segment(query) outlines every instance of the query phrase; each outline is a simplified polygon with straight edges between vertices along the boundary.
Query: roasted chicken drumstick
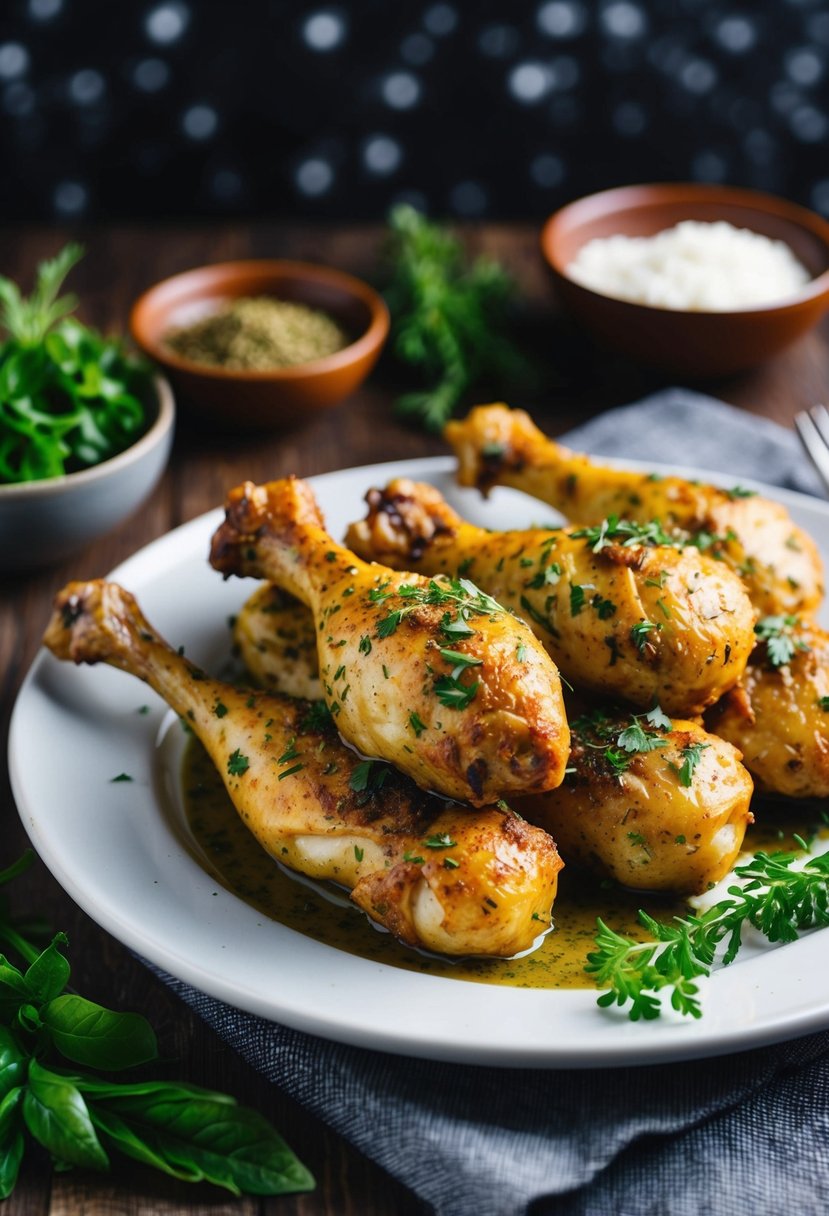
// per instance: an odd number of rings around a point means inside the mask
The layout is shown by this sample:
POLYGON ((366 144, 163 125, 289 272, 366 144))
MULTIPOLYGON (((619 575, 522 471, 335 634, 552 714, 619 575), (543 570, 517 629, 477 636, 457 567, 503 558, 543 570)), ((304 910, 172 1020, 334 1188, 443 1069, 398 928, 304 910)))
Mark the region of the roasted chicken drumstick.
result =
POLYGON ((569 734, 557 670, 529 628, 466 580, 433 580, 367 563, 329 537, 309 486, 291 478, 261 486, 246 483, 229 494, 226 519, 213 538, 211 562, 220 572, 269 579, 311 607, 317 632, 319 669, 326 701, 342 737, 366 756, 392 762, 425 788, 481 806, 514 793, 550 789, 561 783, 569 751, 569 734))
POLYGON ((463 420, 448 423, 444 434, 459 459, 459 484, 488 490, 495 485, 511 485, 555 507, 572 523, 593 525, 611 517, 642 522, 659 520, 663 526, 691 536, 738 572, 761 615, 807 613, 814 610, 823 596, 823 570, 815 542, 792 521, 784 506, 739 488, 726 490, 672 476, 665 477, 603 466, 550 440, 536 427, 526 413, 499 404, 477 407, 463 420))
POLYGON ((652 530, 632 528, 626 533, 554 529, 490 532, 463 521, 431 485, 396 479, 383 490, 370 490, 368 518, 350 526, 346 542, 363 557, 428 574, 466 572, 481 588, 526 620, 569 682, 646 708, 658 702, 668 713, 693 715, 713 702, 738 680, 754 643, 754 612, 741 582, 733 572, 694 548, 655 544, 652 530))
POLYGON ((744 755, 744 762, 763 792, 794 798, 829 798, 829 633, 817 626, 794 618, 778 617, 761 619, 757 627, 760 640, 738 685, 710 710, 706 718, 709 728, 738 747, 744 755))
POLYGON ((658 711, 636 716, 606 707, 572 719, 573 748, 567 776, 560 789, 515 802, 522 815, 554 834, 566 860, 632 889, 688 894, 700 893, 726 875, 739 853, 747 826, 753 821, 749 807, 753 784, 736 748, 690 721, 668 719, 658 711))
POLYGON ((489 806, 476 812, 426 793, 389 766, 362 761, 341 743, 321 705, 244 690, 210 679, 159 638, 130 594, 115 584, 95 581, 71 583, 58 595, 44 642, 58 658, 84 663, 104 662, 145 680, 189 724, 210 755, 242 820, 269 854, 293 870, 350 888, 353 901, 378 923, 407 944, 453 955, 511 956, 530 947, 548 923, 561 863, 551 838, 507 810, 489 806))

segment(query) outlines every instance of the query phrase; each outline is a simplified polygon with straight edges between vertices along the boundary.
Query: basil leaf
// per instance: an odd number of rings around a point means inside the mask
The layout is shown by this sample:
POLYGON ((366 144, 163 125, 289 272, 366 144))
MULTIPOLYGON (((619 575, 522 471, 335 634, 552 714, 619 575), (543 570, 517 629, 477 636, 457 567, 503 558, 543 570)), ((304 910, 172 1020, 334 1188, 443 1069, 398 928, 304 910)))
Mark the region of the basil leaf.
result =
POLYGON ((60 1162, 98 1169, 108 1169, 109 1161, 93 1127, 85 1101, 77 1088, 66 1079, 50 1072, 33 1059, 29 1068, 29 1082, 23 1097, 23 1117, 32 1136, 60 1162))
POLYGON ((70 966, 65 957, 59 952, 58 947, 67 945, 67 937, 60 932, 54 938, 51 944, 35 959, 26 972, 24 977, 29 991, 30 998, 38 1002, 49 1001, 58 996, 66 986, 70 975, 70 966))
POLYGON ((8 1093, 0 1104, 0 1200, 7 1198, 14 1190, 24 1150, 24 1136, 18 1108, 24 1090, 19 1087, 8 1093))
POLYGON ((231 1106, 236 1104, 235 1099, 229 1095, 184 1082, 144 1081, 123 1083, 110 1081, 91 1075, 83 1075, 70 1078, 80 1091, 103 1099, 127 1097, 149 1097, 166 1096, 185 1101, 190 1097, 209 1099, 214 1102, 231 1106))
POLYGON ((102 1069, 118 1069, 131 1067, 157 1058, 157 1041, 151 1026, 142 1015, 135 1013, 120 1013, 109 1010, 79 996, 65 993, 46 1004, 41 1011, 41 1021, 48 1031, 56 1048, 68 1059, 75 1063, 102 1069))
POLYGON ((11 1031, 6 1026, 0 1026, 0 1099, 25 1081, 25 1069, 27 1057, 23 1052, 11 1031))
POLYGON ((311 1175, 268 1122, 256 1112, 189 1087, 171 1086, 159 1087, 155 1093, 141 1096, 122 1096, 91 1104, 90 1111, 94 1124, 126 1154, 152 1164, 175 1177, 221 1185, 234 1194, 276 1195, 311 1190, 315 1184, 311 1175))

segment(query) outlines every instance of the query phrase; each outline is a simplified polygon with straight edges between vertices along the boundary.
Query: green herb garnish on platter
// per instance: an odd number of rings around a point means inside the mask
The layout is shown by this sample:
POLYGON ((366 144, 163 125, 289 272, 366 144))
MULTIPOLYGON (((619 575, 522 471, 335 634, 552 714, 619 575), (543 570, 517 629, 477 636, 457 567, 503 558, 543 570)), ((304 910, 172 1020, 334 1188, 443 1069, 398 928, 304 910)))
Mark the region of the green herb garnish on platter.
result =
POLYGON ((651 939, 643 942, 615 932, 599 919, 594 951, 589 954, 585 969, 605 991, 597 998, 600 1007, 625 1006, 631 1020, 658 1018, 662 1012, 661 993, 670 993, 670 1006, 681 1014, 697 1018, 702 1015, 698 979, 709 975, 723 943, 725 947, 719 959, 722 966, 731 964, 739 951, 743 926, 750 926, 772 943, 792 942, 805 930, 829 926, 829 852, 818 855, 793 852, 758 853, 747 862, 734 868, 735 882, 727 888, 727 896, 700 913, 661 923, 640 909, 638 917, 651 939))
MULTIPOLYGON (((33 946, 10 913, 5 898, 0 898, 0 944, 19 960, 19 965, 0 953, 0 1201, 13 1193, 29 1138, 43 1147, 60 1170, 74 1166, 102 1171, 109 1169, 111 1153, 119 1152, 186 1182, 208 1182, 239 1194, 275 1195, 311 1190, 314 1179, 266 1119, 253 1110, 238 1105, 232 1097, 181 1082, 112 1079, 111 1075, 158 1059, 155 1032, 142 1014, 113 1012, 69 990, 70 966, 65 956, 67 938, 59 932, 43 950, 33 946)), ((24 872, 34 857, 30 852, 0 873, 0 888, 24 872)))
POLYGON ((48 479, 93 466, 121 452, 139 438, 147 423, 144 401, 150 374, 142 362, 129 356, 118 339, 107 338, 69 316, 78 303, 73 295, 59 295, 64 279, 83 254, 80 246, 69 244, 55 258, 39 264, 33 294, 24 298, 15 282, 0 276, 0 327, 7 335, 0 349, 0 483, 20 483, 48 479))

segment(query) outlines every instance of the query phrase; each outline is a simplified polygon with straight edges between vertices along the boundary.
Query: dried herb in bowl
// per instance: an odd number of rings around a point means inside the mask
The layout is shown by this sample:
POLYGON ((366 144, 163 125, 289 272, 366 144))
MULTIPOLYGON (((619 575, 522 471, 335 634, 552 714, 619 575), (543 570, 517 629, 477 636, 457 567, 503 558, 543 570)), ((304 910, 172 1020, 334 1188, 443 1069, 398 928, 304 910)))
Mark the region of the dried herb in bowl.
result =
POLYGON ((165 343, 171 351, 195 363, 242 371, 268 371, 307 363, 334 353, 348 345, 349 340, 340 326, 324 312, 293 302, 262 296, 230 301, 217 311, 188 326, 173 331, 165 337, 165 343))
POLYGON ((14 282, 0 276, 0 326, 8 335, 0 348, 0 483, 18 483, 48 479, 96 465, 129 447, 146 428, 147 420, 144 402, 150 376, 143 362, 128 355, 119 339, 107 338, 69 316, 78 304, 74 295, 59 295, 64 279, 83 254, 81 247, 70 243, 55 258, 39 264, 33 294, 24 298, 14 282))

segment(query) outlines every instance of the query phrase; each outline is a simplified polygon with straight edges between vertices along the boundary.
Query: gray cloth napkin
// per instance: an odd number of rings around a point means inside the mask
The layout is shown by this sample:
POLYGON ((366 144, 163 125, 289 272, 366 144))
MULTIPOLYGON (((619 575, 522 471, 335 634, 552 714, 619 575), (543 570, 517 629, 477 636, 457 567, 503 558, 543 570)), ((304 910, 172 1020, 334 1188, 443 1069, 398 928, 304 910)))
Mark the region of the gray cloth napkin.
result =
MULTIPOLYGON (((774 1047, 688 1064, 574 1072, 509 1070, 411 1060, 327 1042, 235 1010, 166 976, 187 1003, 248 1061, 413 1190, 441 1216, 692 1216, 704 1211, 716 1216, 819 1216, 829 1211, 829 1032, 774 1047)), ((818 488, 793 435, 774 425, 688 391, 674 389, 594 419, 565 438, 572 445, 598 454, 694 465, 806 490, 818 488)), ((518 1024, 504 1027, 504 1035, 521 1035, 518 1024)))

